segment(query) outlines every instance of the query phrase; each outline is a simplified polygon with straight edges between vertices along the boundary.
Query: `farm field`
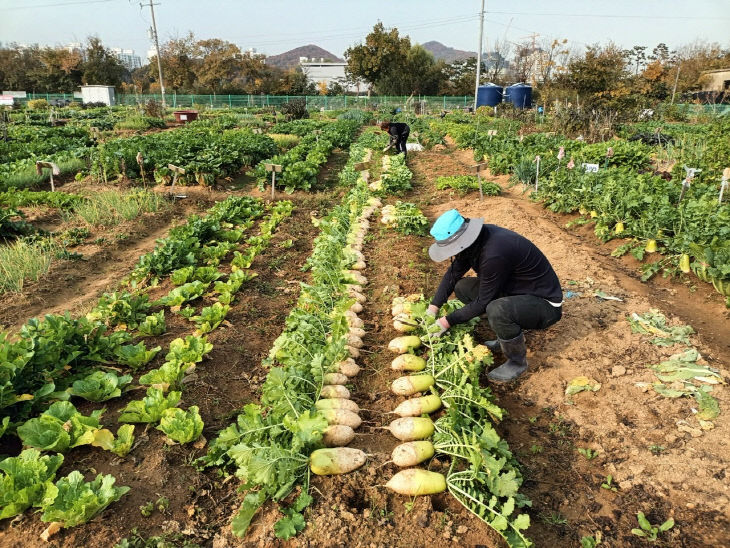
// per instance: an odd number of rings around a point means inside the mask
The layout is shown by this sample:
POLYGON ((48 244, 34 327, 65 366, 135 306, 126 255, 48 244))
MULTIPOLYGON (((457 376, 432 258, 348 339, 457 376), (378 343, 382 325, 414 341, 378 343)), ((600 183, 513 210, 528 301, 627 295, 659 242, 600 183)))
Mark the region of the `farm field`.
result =
MULTIPOLYGON (((0 324, 11 336, 0 341, 3 431, 0 453, 17 457, 24 445, 64 455, 56 480, 78 470, 88 480, 106 473, 128 488, 98 516, 39 540, 49 521, 30 508, 1 514, 0 542, 4 546, 424 546, 505 546, 526 546, 580 546, 582 537, 600 538, 605 546, 643 546, 646 542, 631 532, 641 511, 653 526, 672 518, 675 526, 660 533, 658 545, 695 547, 730 545, 728 377, 730 317, 725 300, 730 298, 730 210, 716 198, 724 163, 721 123, 676 128, 675 148, 629 142, 626 137, 647 127, 626 128, 620 138, 591 144, 486 115, 408 118, 425 150, 408 154, 407 162, 380 151, 387 141, 368 127, 372 116, 349 113, 336 117, 281 123, 263 115, 217 114, 190 126, 109 134, 96 142, 75 134, 78 160, 60 180, 59 194, 81 196, 74 206, 0 202, 23 213, 8 218, 46 231, 38 241, 53 241, 61 250, 38 281, 25 280, 20 290, 3 289, 0 324), (464 408, 479 429, 485 464, 442 451, 422 465, 449 478, 449 491, 429 496, 401 496, 384 487, 398 470, 390 456, 398 441, 385 428, 404 397, 393 395, 390 340, 402 335, 393 325, 392 300, 410 295, 432 296, 446 267, 429 260, 427 227, 450 208, 518 232, 533 241, 551 261, 566 293, 563 320, 546 331, 527 333, 529 372, 513 385, 491 387, 485 376, 491 355, 480 355, 462 382, 483 400, 464 408), (305 460, 321 444, 324 416, 313 404, 320 399, 323 373, 349 354, 361 369, 345 381, 362 421, 349 446, 367 454, 366 464, 345 475, 312 476, 305 460), (14 433, 57 402, 71 402, 84 418, 105 407, 101 423, 116 441, 65 445, 14 433), (132 377, 119 393, 101 403, 78 396, 72 381, 95 370, 132 377), (138 404, 151 391, 182 412, 187 433, 155 428, 161 416, 141 418, 138 404), (497 497, 483 513, 491 527, 454 497, 462 469, 476 471, 479 493, 497 497), (99 219, 81 206, 107 191, 136 206, 127 218, 99 219), (28 324, 31 319, 68 312, 67 338, 45 348, 52 325, 28 324), (451 189, 442 178, 473 175, 475 157, 488 162, 483 202, 470 177, 451 189), (379 222, 396 201, 411 203, 423 213, 392 223, 379 222), (684 161, 704 168, 679 207, 684 161), (184 157, 186 173, 175 181, 186 199, 164 199, 175 174, 166 166, 184 157), (360 301, 358 346, 351 350, 345 311, 360 301), (275 201, 269 200, 267 162, 284 166, 275 201), (682 353, 689 376, 650 368, 682 353), (134 415, 134 440, 125 445, 117 418, 134 415), (597 174, 566 166, 582 162, 601 164, 597 174), (499 482, 483 479, 492 464, 499 482), (534 155, 542 155, 541 177, 535 170, 534 155), (287 463, 269 473, 265 461, 287 463), (12 346, 19 340, 32 340, 34 348, 12 346), (21 363, 38 375, 23 379, 21 363), (359 239, 362 257, 351 250, 359 239), (650 323, 663 314, 667 323, 650 323)), ((446 351, 423 331, 430 369, 469 335, 478 343, 492 337, 484 321, 448 335, 446 351)), ((0 167, 0 181, 6 190, 37 156, 17 157, 0 167)), ((448 423, 449 413, 435 411, 437 429, 448 423)))

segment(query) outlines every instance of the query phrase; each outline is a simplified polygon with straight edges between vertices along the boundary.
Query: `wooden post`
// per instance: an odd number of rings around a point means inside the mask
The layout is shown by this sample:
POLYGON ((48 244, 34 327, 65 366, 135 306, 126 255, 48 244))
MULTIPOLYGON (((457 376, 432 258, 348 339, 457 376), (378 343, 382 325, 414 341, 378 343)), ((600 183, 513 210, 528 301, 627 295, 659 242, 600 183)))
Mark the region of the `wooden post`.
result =
POLYGON ((487 163, 485 162, 472 166, 472 169, 475 169, 477 176, 479 185, 480 201, 483 201, 483 192, 481 175, 481 171, 487 169, 487 163))
POLYGON ((39 176, 42 175, 44 167, 51 170, 50 174, 50 178, 51 192, 55 191, 54 181, 53 176, 56 175, 56 176, 60 175, 60 169, 55 163, 51 162, 40 161, 36 161, 36 171, 39 176))
POLYGON ((179 175, 185 174, 185 169, 179 167, 172 164, 168 164, 168 169, 174 172, 173 180, 171 186, 171 191, 173 198, 175 197, 174 192, 174 188, 179 175))
POLYGON ((313 130, 312 132, 315 136, 317 144, 318 143, 318 139, 322 132, 322 130, 313 130))
POLYGON ((271 187, 271 199, 274 200, 275 194, 275 181, 276 173, 282 173, 282 165, 270 163, 265 163, 265 168, 267 172, 271 172, 272 176, 271 187))
POLYGON ((136 160, 139 166, 143 184, 146 188, 145 174, 144 170, 143 157, 141 151, 139 151, 136 156, 136 160))
POLYGON ((540 165, 541 157, 538 155, 535 156, 536 168, 536 172, 535 189, 536 193, 538 190, 538 183, 539 177, 540 165))

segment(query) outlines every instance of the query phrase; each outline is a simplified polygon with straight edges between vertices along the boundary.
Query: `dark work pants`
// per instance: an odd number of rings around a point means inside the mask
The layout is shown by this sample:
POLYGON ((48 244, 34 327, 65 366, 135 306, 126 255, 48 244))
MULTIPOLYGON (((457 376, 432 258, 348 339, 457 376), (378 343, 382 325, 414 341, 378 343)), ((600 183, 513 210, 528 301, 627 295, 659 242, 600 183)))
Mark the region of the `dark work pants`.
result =
MULTIPOLYGON (((554 307, 547 300, 531 295, 518 295, 498 298, 490 302, 486 308, 486 316, 491 327, 499 339, 506 340, 515 338, 525 329, 545 329, 560 320, 562 316, 562 307, 554 307)), ((454 292, 457 298, 467 304, 478 297, 479 281, 477 277, 469 277, 458 280, 454 292)))
POLYGON ((407 157, 407 152, 406 145, 409 134, 409 131, 405 132, 405 133, 398 136, 396 141, 396 145, 395 145, 397 153, 403 153, 407 157))

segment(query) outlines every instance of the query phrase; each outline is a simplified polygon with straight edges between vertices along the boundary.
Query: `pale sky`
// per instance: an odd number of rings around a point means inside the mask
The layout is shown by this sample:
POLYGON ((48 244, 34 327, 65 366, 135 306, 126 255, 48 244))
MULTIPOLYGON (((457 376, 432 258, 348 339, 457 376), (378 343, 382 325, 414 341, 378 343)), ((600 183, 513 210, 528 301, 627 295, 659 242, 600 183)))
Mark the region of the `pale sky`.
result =
MULTIPOLYGON (((193 31, 198 39, 221 38, 235 43, 243 49, 252 47, 265 54, 276 54, 312 42, 341 57, 347 47, 361 41, 378 20, 410 36, 413 42, 439 41, 448 46, 473 51, 477 50, 479 0, 200 0, 159 0, 155 12, 161 41, 193 31)), ((658 42, 665 42, 672 48, 700 39, 730 48, 730 0, 517 0, 497 2, 486 0, 485 49, 496 39, 521 42, 534 33, 541 35, 536 39, 567 38, 574 47, 582 48, 587 44, 613 42, 627 48, 636 45, 647 45, 650 51, 658 42)), ((62 45, 72 42, 84 42, 89 35, 98 35, 107 47, 134 49, 144 62, 150 43, 147 32, 151 22, 149 7, 140 10, 140 0, 0 0, 0 42, 48 45, 62 45)))

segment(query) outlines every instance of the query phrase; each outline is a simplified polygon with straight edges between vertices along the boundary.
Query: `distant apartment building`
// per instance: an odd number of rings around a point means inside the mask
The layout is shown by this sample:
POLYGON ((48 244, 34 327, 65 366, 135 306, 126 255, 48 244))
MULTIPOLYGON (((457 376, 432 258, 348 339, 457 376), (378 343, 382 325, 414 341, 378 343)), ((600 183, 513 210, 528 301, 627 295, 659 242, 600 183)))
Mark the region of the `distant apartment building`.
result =
POLYGON ((134 50, 132 49, 111 48, 110 51, 127 69, 131 71, 141 67, 141 60, 139 56, 135 54, 134 50))
POLYGON ((310 81, 318 85, 324 83, 325 86, 329 87, 331 83, 337 83, 343 86, 347 92, 352 92, 359 93, 362 87, 360 83, 347 82, 345 71, 348 63, 342 62, 327 62, 322 59, 318 60, 310 59, 306 57, 300 57, 300 66, 303 72, 310 81))

